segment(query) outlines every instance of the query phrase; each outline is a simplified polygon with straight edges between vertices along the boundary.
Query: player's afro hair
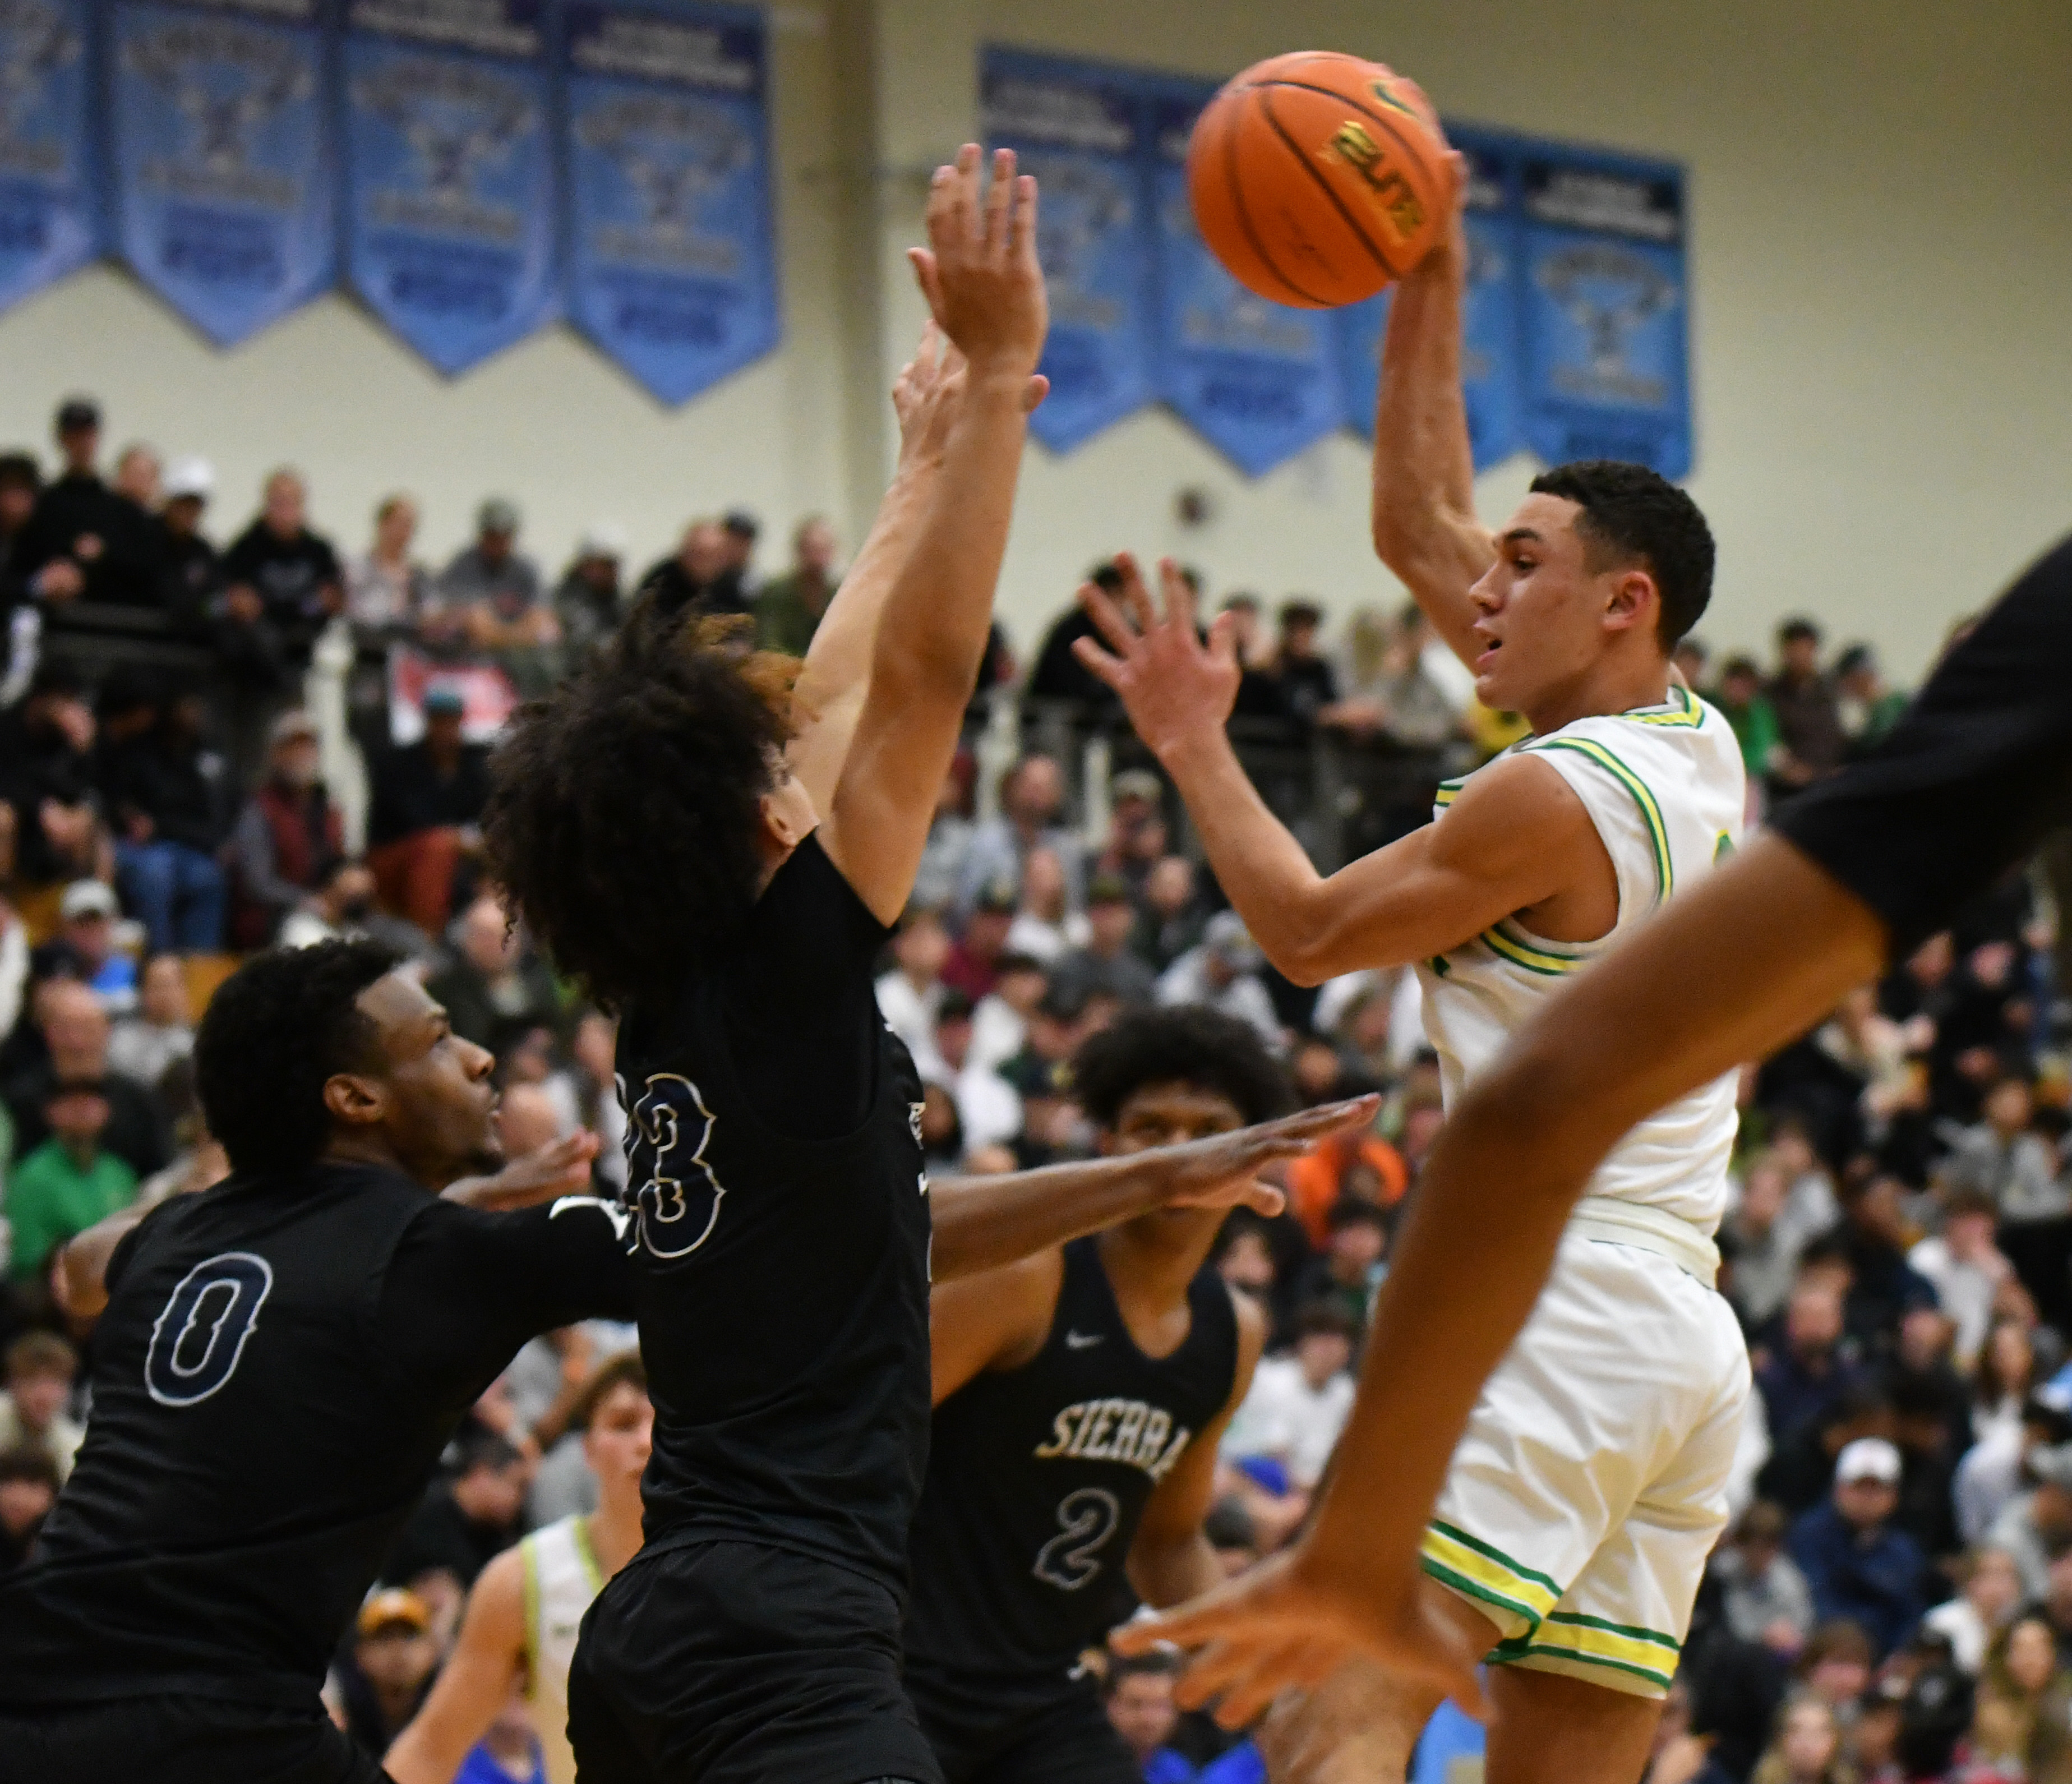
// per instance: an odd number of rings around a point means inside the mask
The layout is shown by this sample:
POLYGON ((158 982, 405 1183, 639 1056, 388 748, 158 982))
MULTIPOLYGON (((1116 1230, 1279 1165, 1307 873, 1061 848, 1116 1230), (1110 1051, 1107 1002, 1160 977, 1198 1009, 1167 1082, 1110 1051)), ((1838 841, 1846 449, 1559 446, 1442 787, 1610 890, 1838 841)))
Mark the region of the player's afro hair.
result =
POLYGON ((1102 1128, 1112 1128, 1128 1098, 1145 1086, 1184 1082, 1213 1090, 1230 1099, 1249 1125, 1289 1111, 1294 1100, 1285 1075, 1250 1025, 1205 1005, 1190 1005, 1133 1012, 1083 1042, 1072 1062, 1073 1093, 1089 1117, 1102 1128))
POLYGON ((1667 652, 1696 625, 1709 603, 1716 556, 1714 539, 1700 510, 1687 492, 1646 467, 1618 460, 1589 460, 1562 464, 1535 477, 1530 490, 1574 501, 1582 511, 1576 523, 1593 570, 1619 561, 1642 562, 1654 578, 1660 599, 1659 639, 1667 652))
POLYGON ((385 945, 364 940, 328 941, 303 949, 274 949, 251 958, 217 989, 199 1026, 194 1050, 195 1086, 209 1132, 223 1145, 234 1169, 241 1174, 291 1170, 314 1160, 327 1141, 331 1124, 322 1096, 326 1079, 367 1062, 374 1026, 356 1006, 359 994, 397 966, 399 956, 385 945))
POLYGON ((560 969, 582 981, 598 1003, 621 1010, 643 989, 679 983, 688 971, 721 953, 750 911, 761 876, 759 800, 773 788, 791 728, 790 690, 796 661, 750 648, 750 622, 736 616, 672 619, 647 599, 589 666, 520 711, 492 759, 484 832, 491 869, 560 969))

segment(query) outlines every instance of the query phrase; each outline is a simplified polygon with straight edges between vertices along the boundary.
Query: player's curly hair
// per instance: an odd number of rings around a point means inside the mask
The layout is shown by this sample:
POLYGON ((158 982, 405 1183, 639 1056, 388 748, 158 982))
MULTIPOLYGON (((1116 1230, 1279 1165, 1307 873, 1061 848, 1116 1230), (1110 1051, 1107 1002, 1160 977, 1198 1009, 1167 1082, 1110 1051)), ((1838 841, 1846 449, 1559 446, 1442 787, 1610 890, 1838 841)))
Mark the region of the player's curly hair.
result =
POLYGON ((1659 633, 1663 649, 1668 652, 1696 624, 1709 602, 1716 557, 1715 541, 1702 512, 1686 491, 1646 467, 1619 460, 1585 460, 1555 467, 1534 478, 1530 490, 1574 501, 1583 510, 1576 524, 1593 570, 1620 560, 1643 561, 1655 581, 1661 606, 1659 633))
POLYGON ((1087 1115, 1102 1128, 1112 1128, 1128 1098, 1145 1086, 1182 1082, 1211 1089, 1229 1098, 1248 1124, 1272 1118, 1291 1109, 1294 1100, 1286 1076, 1250 1025, 1205 1005, 1189 1004, 1132 1013, 1083 1042, 1071 1061, 1073 1093, 1087 1115))
POLYGON ((376 1030, 356 1004, 362 991, 397 967, 401 956, 382 943, 361 939, 326 942, 303 949, 276 948, 251 958, 217 989, 199 1025, 194 1048, 195 1087, 209 1131, 223 1145, 234 1169, 240 1174, 290 1170, 306 1165, 319 1156, 331 1127, 323 1098, 323 1083, 333 1074, 369 1065, 376 1030))
POLYGON ((648 598, 590 665, 519 712, 493 758, 483 828, 490 868, 561 972, 582 980, 596 1002, 621 1010, 643 989, 670 984, 722 952, 751 910, 761 874, 759 800, 773 788, 791 730, 791 694, 796 660, 751 649, 752 622, 735 615, 671 619, 648 598))

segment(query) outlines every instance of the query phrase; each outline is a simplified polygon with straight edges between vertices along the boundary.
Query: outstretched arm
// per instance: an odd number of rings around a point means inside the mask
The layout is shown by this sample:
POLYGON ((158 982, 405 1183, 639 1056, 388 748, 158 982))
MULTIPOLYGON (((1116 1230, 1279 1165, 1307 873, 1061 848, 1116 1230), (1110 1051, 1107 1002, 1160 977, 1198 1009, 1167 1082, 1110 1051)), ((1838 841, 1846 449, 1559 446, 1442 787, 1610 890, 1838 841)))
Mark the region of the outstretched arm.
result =
POLYGON ((1472 1657, 1422 1604, 1418 1556, 1424 1527, 1478 1392, 1531 1313, 1575 1202, 1601 1157, 1634 1122, 1747 1059, 1763 1056, 1809 1026, 1883 964, 1885 932, 1872 911, 1781 839, 1765 837, 1659 915, 1543 1009, 1459 1104, 1433 1153, 1376 1305, 1367 1368, 1313 1529, 1291 1551, 1174 1618, 1116 1638, 1128 1650, 1161 1638, 1208 1649, 1182 1687, 1189 1703, 1223 1695, 1219 1720, 1240 1726, 1286 1685, 1314 1685, 1357 1649, 1397 1672, 1472 1698, 1472 1657))
POLYGON ((869 534, 814 632, 794 693, 800 722, 787 754, 788 764, 820 812, 828 810, 867 695, 880 616, 915 545, 924 521, 964 381, 964 363, 931 319, 912 360, 903 368, 892 393, 902 435, 898 465, 869 534))
POLYGON ((383 1769, 395 1784, 450 1784, 468 1755, 508 1700, 519 1675, 525 1648, 523 1562, 518 1549, 505 1550, 486 1567, 471 1591, 454 1650, 443 1666, 429 1696, 383 1757, 383 1769))
POLYGON ((1478 615, 1469 591, 1496 559, 1494 541, 1474 514, 1473 461, 1461 379, 1461 351, 1468 253, 1461 210, 1466 169, 1462 157, 1450 155, 1452 224, 1446 236, 1400 285, 1393 300, 1383 347, 1372 467, 1372 527, 1376 553, 1407 586, 1449 647, 1471 667, 1482 648, 1470 631, 1478 615))
POLYGON ((1170 559, 1160 565, 1165 607, 1156 612, 1134 560, 1124 554, 1116 560, 1124 575, 1121 606, 1091 583, 1079 594, 1112 652, 1083 639, 1074 646, 1083 664, 1121 697, 1135 729, 1178 785, 1216 878, 1274 967, 1299 984, 1314 984, 1346 971, 1419 960, 1459 945, 1503 918, 1612 872, 1586 808, 1555 770, 1527 756, 1494 766, 1472 779, 1441 820, 1325 878, 1250 783, 1225 731, 1240 674, 1230 637, 1220 617, 1205 648, 1196 628, 1194 595, 1170 559))
POLYGON ((1269 1217, 1281 1211, 1281 1192, 1256 1180, 1267 1165, 1301 1156, 1330 1133, 1372 1121, 1379 1101, 1370 1096, 1308 1109, 1275 1120, 1176 1145, 1013 1174, 943 1181, 931 1186, 933 1275, 938 1283, 998 1268, 1046 1248, 1159 1208, 1247 1206, 1269 1217))
POLYGON ((1034 376, 1048 324, 1042 277, 1035 253, 1037 194, 1034 179, 1016 177, 1011 152, 995 155, 992 191, 980 203, 978 148, 967 144, 955 168, 938 169, 928 205, 929 249, 915 251, 915 268, 936 322, 966 361, 965 380, 919 535, 887 597, 877 627, 868 688, 823 825, 823 847, 879 920, 892 923, 907 899, 989 631, 993 595, 1009 526, 1034 376))

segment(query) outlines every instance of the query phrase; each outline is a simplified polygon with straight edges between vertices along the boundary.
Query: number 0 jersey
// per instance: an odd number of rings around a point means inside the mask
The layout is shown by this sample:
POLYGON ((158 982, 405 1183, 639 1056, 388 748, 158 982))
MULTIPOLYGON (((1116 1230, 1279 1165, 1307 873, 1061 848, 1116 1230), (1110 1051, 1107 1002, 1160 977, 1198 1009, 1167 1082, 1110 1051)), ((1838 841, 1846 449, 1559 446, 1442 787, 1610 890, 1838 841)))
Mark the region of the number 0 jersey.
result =
MULTIPOLYGON (((1585 944, 1544 939, 1510 918, 1419 967, 1426 1033, 1438 1055, 1449 1106, 1527 1020, 1576 973, 1739 845, 1745 804, 1745 775, 1737 742, 1723 715, 1679 687, 1665 705, 1585 717, 1543 737, 1528 738, 1493 759, 1528 754, 1553 768, 1583 802, 1616 870, 1620 905, 1616 925, 1606 937, 1585 944)), ((1614 1149, 1591 1180, 1589 1195, 1646 1207, 1688 1223, 1708 1239, 1724 1212, 1727 1165, 1737 1128, 1734 1075, 1730 1074, 1642 1120, 1614 1149)), ((1442 785, 1435 815, 1441 819, 1464 782, 1442 785)))
POLYGON ((64 1701, 182 1695, 313 1712, 327 1666, 390 1545, 416 1506, 461 1417, 530 1336, 582 1318, 630 1317, 633 1288, 615 1208, 585 1197, 512 1214, 484 1214, 440 1200, 401 1174, 379 1167, 322 1163, 281 1176, 236 1177, 207 1192, 169 1199, 124 1239, 106 1272, 110 1299, 93 1338, 92 1411, 76 1467, 43 1531, 37 1559, 0 1583, 0 1702, 40 1708, 64 1701))
POLYGON ((1022 1368, 980 1374, 936 1408, 930 1466, 911 1543, 914 1587, 905 1639, 909 1678, 926 1727, 930 1675, 1058 1680, 1129 1606, 1123 1567, 1148 1500, 1202 1429, 1224 1408, 1232 1392, 1237 1358, 1237 1324, 1227 1286, 1206 1269, 1189 1286, 1189 1333, 1171 1356, 1153 1359, 1137 1348, 1124 1320, 1094 1237, 1067 1244, 1054 1315, 1042 1350, 1022 1368))

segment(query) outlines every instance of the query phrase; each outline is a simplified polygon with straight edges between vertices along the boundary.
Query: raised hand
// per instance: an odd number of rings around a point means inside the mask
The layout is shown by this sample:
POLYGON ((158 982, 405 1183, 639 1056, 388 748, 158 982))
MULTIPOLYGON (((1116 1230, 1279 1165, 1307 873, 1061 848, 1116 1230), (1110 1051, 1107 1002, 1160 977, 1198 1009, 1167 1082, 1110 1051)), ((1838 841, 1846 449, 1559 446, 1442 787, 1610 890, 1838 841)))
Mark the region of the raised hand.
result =
POLYGON ((899 470, 903 472, 939 465, 966 380, 967 364, 932 318, 926 323, 914 357, 902 368, 891 393, 900 430, 899 470))
POLYGON ((976 144, 964 145, 954 166, 938 167, 929 194, 927 217, 929 247, 910 250, 910 259, 935 322, 979 376, 1032 376, 1041 356, 1047 326, 1047 300, 1036 252, 1038 190, 1033 176, 1017 176, 1013 151, 995 151, 991 187, 980 199, 980 150, 976 144))
POLYGON ((1380 1105, 1379 1095, 1370 1095, 1322 1105, 1285 1117, 1166 1149, 1157 1155, 1167 1178, 1166 1207, 1211 1208, 1244 1206, 1269 1219, 1281 1212, 1285 1199, 1280 1190, 1258 1180, 1258 1173, 1269 1165, 1302 1156, 1332 1132, 1371 1123, 1380 1105))
POLYGON ((1074 652, 1085 668, 1119 695, 1138 735, 1162 760, 1168 750, 1225 726, 1235 703, 1242 675, 1228 615, 1217 617, 1204 646, 1198 628, 1195 596, 1173 559, 1161 559, 1159 566, 1164 610, 1155 609, 1135 558, 1124 553, 1114 561, 1124 579, 1120 603, 1091 582, 1080 588, 1078 598, 1110 648, 1104 649, 1091 638, 1075 640, 1074 652))
POLYGON ((1166 1613, 1137 1620, 1114 1632, 1110 1644, 1124 1655, 1144 1654, 1166 1642, 1194 1654, 1175 1693, 1178 1702, 1190 1709, 1215 1703, 1215 1719, 1227 1729, 1243 1729, 1266 1711, 1285 1690, 1313 1690, 1361 1655, 1375 1663, 1398 1683, 1423 1683, 1443 1692, 1478 1718, 1486 1709, 1475 1670, 1477 1659, 1434 1600, 1437 1590, 1412 1565, 1387 1593, 1376 1593, 1370 1581, 1351 1589, 1341 1571, 1317 1560, 1306 1538, 1215 1590, 1166 1613))

